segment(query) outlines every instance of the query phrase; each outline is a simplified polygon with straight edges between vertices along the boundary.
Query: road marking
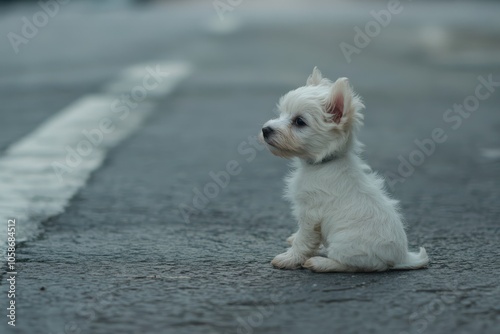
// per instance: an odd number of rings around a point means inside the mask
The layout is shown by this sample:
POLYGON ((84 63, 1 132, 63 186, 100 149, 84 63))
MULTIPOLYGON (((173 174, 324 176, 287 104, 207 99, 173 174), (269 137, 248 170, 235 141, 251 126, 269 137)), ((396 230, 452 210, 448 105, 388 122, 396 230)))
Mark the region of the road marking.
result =
POLYGON ((482 156, 485 158, 492 160, 500 160, 500 149, 483 148, 481 151, 482 151, 482 156))
POLYGON ((206 23, 206 27, 209 32, 216 34, 223 35, 227 35, 232 34, 238 31, 242 26, 242 20, 232 17, 227 17, 223 20, 221 20, 217 17, 214 17, 206 23))
MULTIPOLYGON (((9 219, 16 219, 18 223, 16 230, 16 240, 20 242, 29 240, 37 236, 41 229, 40 223, 55 215, 62 213, 70 200, 86 183, 91 173, 100 167, 106 156, 107 152, 140 127, 145 118, 153 111, 158 99, 170 93, 192 70, 188 63, 155 63, 139 64, 124 70, 117 80, 105 87, 103 93, 82 97, 43 123, 31 133, 9 147, 0 159, 0 222, 5 227, 9 219)), ((0 252, 5 253, 7 244, 7 227, 0 234, 0 252)))

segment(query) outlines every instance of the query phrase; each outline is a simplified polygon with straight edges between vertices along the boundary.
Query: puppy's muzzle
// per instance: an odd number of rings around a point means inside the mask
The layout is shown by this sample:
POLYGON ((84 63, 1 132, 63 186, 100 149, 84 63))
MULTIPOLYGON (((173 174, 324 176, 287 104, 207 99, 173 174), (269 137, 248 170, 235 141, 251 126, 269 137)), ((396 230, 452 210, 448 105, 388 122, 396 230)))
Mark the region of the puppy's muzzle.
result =
POLYGON ((269 137, 271 137, 274 132, 274 129, 271 127, 267 126, 262 129, 262 132, 264 139, 269 139, 269 137))

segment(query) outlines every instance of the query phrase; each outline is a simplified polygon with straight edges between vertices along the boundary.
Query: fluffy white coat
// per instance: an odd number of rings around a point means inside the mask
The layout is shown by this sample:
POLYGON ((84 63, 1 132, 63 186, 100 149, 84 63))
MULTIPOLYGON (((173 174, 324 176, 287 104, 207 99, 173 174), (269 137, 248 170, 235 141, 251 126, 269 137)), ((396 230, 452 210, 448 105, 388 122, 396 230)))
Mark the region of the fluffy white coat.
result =
POLYGON ((280 101, 278 108, 280 112, 279 118, 268 121, 264 126, 261 136, 273 154, 287 158, 295 158, 293 171, 287 178, 285 196, 291 202, 294 215, 298 221, 298 231, 288 238, 291 248, 274 258, 271 265, 283 269, 308 268, 317 272, 384 271, 390 269, 416 269, 426 267, 429 261, 425 249, 421 247, 419 253, 409 252, 406 234, 397 201, 391 199, 384 189, 384 181, 363 162, 359 155, 361 146, 356 139, 355 134, 362 121, 361 111, 364 107, 360 99, 352 90, 346 78, 340 78, 334 83, 324 78, 316 67, 306 85, 288 93, 280 101), (324 245, 326 256, 318 256, 320 245, 324 245))

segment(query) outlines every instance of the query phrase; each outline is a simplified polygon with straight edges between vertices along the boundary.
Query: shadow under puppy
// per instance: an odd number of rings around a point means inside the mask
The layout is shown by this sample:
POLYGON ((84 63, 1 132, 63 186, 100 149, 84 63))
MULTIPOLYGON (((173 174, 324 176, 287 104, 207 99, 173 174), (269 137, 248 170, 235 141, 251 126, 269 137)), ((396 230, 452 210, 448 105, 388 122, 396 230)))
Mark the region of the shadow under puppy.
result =
POLYGON ((355 134, 363 119, 361 111, 364 107, 360 98, 355 94, 346 78, 340 78, 334 83, 323 77, 316 67, 305 85, 284 95, 278 105, 279 117, 264 124, 260 137, 274 155, 286 158, 294 158, 294 169, 286 179, 285 197, 290 200, 294 216, 298 219, 299 230, 287 239, 291 246, 286 252, 276 256, 271 262, 273 266, 283 269, 296 269, 302 266, 316 272, 354 272, 383 271, 391 269, 419 269, 427 266, 429 261, 425 249, 421 247, 419 253, 409 252, 407 239, 397 201, 390 198, 383 187, 384 180, 370 169, 360 157, 361 145, 357 140, 355 134), (327 257, 317 256, 320 245, 324 246, 327 257))

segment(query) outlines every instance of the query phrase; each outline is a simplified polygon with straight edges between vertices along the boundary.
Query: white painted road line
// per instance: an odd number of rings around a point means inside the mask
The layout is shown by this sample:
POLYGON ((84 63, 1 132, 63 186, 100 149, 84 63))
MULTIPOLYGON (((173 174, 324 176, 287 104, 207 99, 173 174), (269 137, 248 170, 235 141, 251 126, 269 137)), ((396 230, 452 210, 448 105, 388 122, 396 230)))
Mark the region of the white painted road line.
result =
POLYGON ((62 213, 69 201, 87 181, 91 173, 100 167, 109 149, 115 146, 137 129, 154 108, 158 99, 171 92, 182 79, 189 75, 191 68, 187 63, 152 63, 135 65, 123 71, 118 80, 108 85, 103 93, 81 98, 49 119, 28 135, 8 148, 0 160, 0 222, 5 228, 0 235, 0 252, 5 254, 7 242, 7 223, 9 219, 16 219, 16 240, 19 242, 33 239, 40 231, 40 223, 55 215, 62 213))
POLYGON ((242 21, 240 19, 232 17, 226 17, 223 21, 219 17, 215 17, 207 22, 206 25, 206 30, 216 35, 229 35, 234 33, 241 29, 242 25, 242 21))
POLYGON ((483 148, 481 151, 483 157, 490 160, 500 160, 500 149, 495 148, 483 148))

